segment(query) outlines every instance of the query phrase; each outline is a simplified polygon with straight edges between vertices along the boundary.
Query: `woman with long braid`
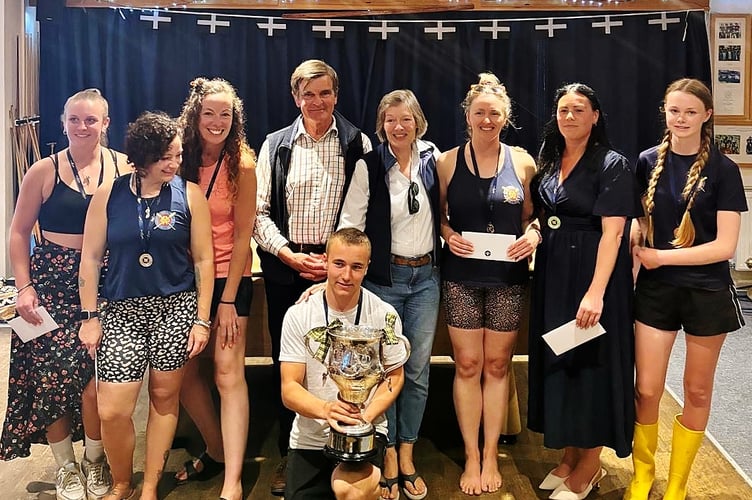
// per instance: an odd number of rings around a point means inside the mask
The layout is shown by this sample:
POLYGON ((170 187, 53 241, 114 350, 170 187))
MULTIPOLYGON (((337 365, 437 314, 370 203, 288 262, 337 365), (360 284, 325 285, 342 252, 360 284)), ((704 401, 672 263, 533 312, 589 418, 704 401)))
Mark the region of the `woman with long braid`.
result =
POLYGON ((670 354, 679 329, 683 328, 686 335, 686 355, 684 377, 685 400, 683 413, 675 417, 669 475, 664 500, 685 499, 689 471, 703 437, 709 415, 715 369, 726 333, 740 328, 744 323, 732 283, 728 263, 735 251, 740 229, 740 213, 747 210, 742 180, 738 166, 719 151, 712 141, 713 100, 709 89, 699 80, 684 78, 669 84, 664 99, 666 131, 660 145, 642 152, 637 163, 638 182, 644 194, 645 216, 640 225, 645 246, 636 246, 634 252, 641 265, 637 279, 635 307, 636 391, 636 419, 633 450, 634 477, 624 497, 628 499, 647 499, 655 476, 654 455, 657 444, 659 405, 664 386, 670 354))

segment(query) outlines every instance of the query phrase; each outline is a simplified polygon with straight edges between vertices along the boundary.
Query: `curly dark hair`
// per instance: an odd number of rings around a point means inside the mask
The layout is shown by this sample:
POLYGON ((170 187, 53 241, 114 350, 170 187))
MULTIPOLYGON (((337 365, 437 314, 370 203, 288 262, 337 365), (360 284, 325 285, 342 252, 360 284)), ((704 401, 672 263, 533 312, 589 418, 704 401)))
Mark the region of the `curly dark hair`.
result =
POLYGON ((178 136, 180 131, 176 120, 165 113, 160 111, 155 112, 145 111, 136 120, 128 125, 125 141, 125 151, 129 162, 133 164, 139 176, 144 177, 147 167, 156 162, 166 153, 173 140, 178 136))
POLYGON ((232 102, 232 124, 224 146, 225 157, 228 165, 228 187, 233 203, 237 198, 239 172, 242 156, 247 155, 254 156, 253 150, 247 145, 244 126, 244 113, 243 104, 233 86, 225 80, 220 78, 209 79, 199 76, 190 83, 190 92, 185 102, 180 116, 178 120, 182 132, 183 142, 183 160, 181 168, 181 176, 192 182, 198 182, 203 148, 199 127, 199 123, 203 99, 208 95, 220 93, 226 93, 230 95, 232 102))
POLYGON ((610 149, 611 145, 606 132, 605 118, 599 101, 593 89, 582 83, 572 83, 563 86, 556 91, 553 103, 552 118, 545 124, 543 132, 543 140, 538 159, 538 176, 542 177, 555 168, 556 162, 560 159, 565 147, 565 140, 558 127, 557 118, 558 102, 564 95, 571 93, 576 93, 588 99, 594 111, 599 111, 599 116, 597 122, 592 128, 586 150, 591 151, 594 146, 600 145, 610 149))

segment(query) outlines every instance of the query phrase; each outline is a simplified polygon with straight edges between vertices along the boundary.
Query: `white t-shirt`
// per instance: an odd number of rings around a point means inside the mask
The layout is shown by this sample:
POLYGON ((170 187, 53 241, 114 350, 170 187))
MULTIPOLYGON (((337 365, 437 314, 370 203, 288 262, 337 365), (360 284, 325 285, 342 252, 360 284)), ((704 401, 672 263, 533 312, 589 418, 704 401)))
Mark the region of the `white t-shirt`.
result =
MULTIPOLYGON (((282 328, 280 362, 306 363, 306 373, 302 384, 310 393, 324 400, 336 400, 338 389, 329 377, 323 378, 327 371, 325 365, 311 357, 305 346, 305 335, 313 328, 325 326, 326 322, 323 303, 324 291, 311 295, 307 301, 290 307, 285 316, 282 328)), ((295 418, 291 431, 289 445, 291 449, 301 449, 320 450, 327 444, 330 428, 326 420, 304 417, 298 414, 295 418)), ((407 343, 407 339, 402 334, 401 322, 394 308, 366 289, 362 288, 362 303, 359 324, 382 329, 386 324, 386 314, 390 312, 397 317, 394 329, 395 333, 407 343)), ((392 345, 383 345, 383 365, 391 369, 400 367, 407 361, 408 353, 402 342, 392 345)), ((329 307, 329 322, 337 318, 346 324, 355 324, 357 307, 345 312, 334 311, 329 307)), ((386 416, 380 415, 373 423, 377 431, 387 435, 386 416)), ((316 341, 310 341, 310 347, 315 353, 319 345, 316 341)))

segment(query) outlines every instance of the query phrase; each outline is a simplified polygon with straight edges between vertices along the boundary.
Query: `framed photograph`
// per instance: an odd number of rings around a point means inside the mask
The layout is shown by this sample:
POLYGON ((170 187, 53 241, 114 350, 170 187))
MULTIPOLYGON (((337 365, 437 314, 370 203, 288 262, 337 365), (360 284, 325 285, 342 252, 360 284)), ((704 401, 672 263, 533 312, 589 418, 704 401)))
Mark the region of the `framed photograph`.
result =
POLYGON ((740 166, 747 167, 752 167, 752 125, 748 126, 724 125, 716 125, 714 129, 714 135, 715 143, 721 151, 740 166))
POLYGON ((749 86, 748 77, 750 69, 750 45, 749 40, 750 16, 738 15, 713 15, 712 20, 713 33, 712 40, 712 71, 715 112, 717 117, 723 117, 745 119, 751 118, 749 86))

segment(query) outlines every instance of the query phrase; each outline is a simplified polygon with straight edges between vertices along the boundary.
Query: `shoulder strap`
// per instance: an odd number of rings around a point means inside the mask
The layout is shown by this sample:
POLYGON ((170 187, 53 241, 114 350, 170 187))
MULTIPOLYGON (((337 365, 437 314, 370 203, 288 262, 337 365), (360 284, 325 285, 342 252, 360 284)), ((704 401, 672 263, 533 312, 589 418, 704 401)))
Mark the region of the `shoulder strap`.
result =
POLYGON ((53 163, 55 172, 55 182, 58 183, 61 181, 59 173, 59 163, 58 152, 54 152, 56 153, 50 155, 50 157, 53 163))
POLYGON ((115 170, 115 175, 114 177, 116 178, 120 176, 120 174, 118 166, 117 155, 113 149, 109 148, 108 149, 112 157, 113 162, 115 170))

